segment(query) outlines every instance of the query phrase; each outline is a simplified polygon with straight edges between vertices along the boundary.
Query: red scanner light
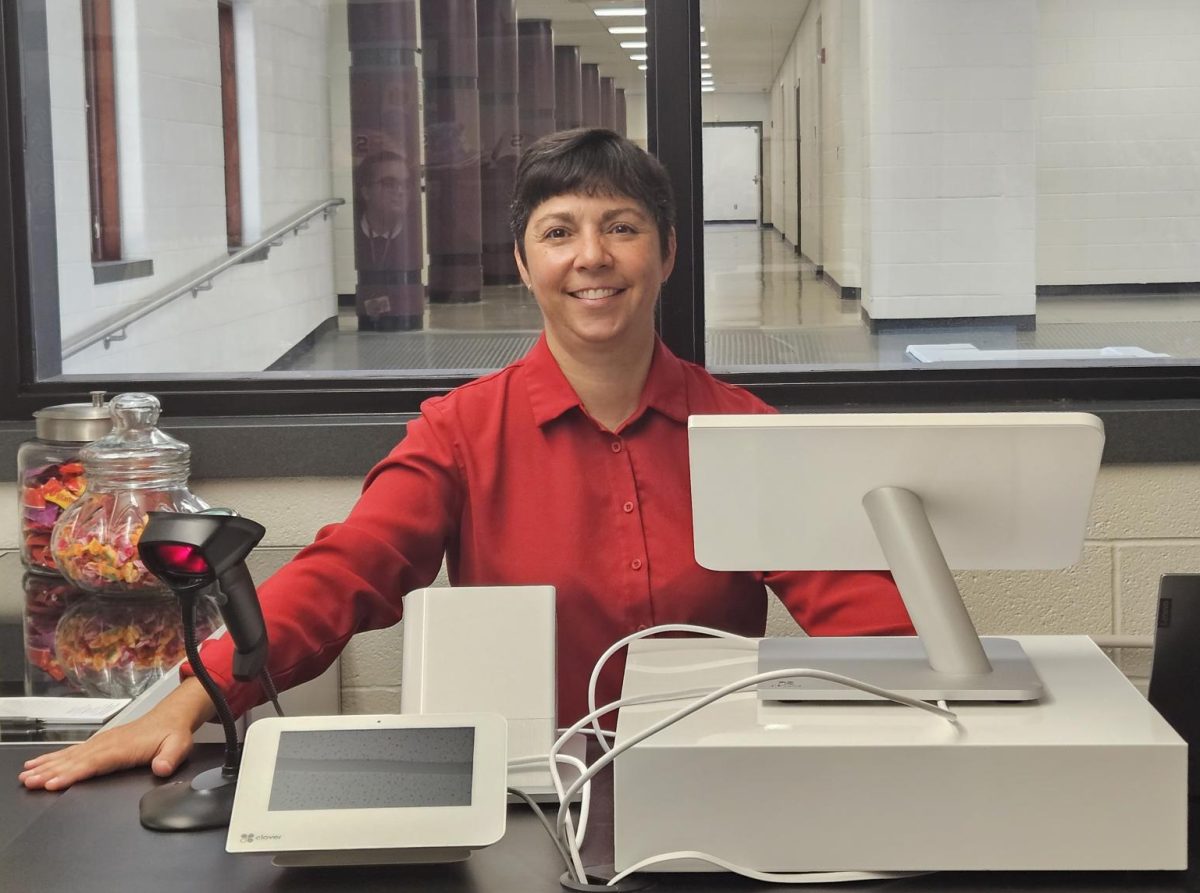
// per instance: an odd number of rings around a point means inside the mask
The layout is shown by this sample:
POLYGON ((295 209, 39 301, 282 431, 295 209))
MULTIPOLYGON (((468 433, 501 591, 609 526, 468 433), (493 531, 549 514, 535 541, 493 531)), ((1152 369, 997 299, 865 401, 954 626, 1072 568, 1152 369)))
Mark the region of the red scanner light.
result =
POLYGON ((161 543, 151 547, 165 570, 179 574, 202 575, 210 572, 209 565, 199 550, 194 546, 183 544, 161 543))

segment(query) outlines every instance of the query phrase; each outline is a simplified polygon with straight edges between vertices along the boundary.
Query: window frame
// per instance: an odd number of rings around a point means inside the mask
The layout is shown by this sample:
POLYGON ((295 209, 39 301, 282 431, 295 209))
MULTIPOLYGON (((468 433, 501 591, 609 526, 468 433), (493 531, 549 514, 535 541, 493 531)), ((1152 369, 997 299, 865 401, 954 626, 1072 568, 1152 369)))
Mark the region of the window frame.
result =
MULTIPOLYGON (((90 378, 66 382, 38 381, 58 365, 53 357, 39 356, 34 344, 54 345, 58 337, 57 300, 30 302, 30 233, 26 215, 26 129, 40 126, 24 117, 21 57, 16 44, 21 3, 0 6, 0 163, 5 175, 0 190, 0 344, 0 420, 27 422, 33 411, 48 404, 84 400, 91 389, 150 388, 162 397, 175 417, 239 417, 251 424, 254 417, 413 413, 422 401, 468 380, 449 376, 276 377, 243 375, 224 378, 90 378)), ((1192 435, 1200 415, 1200 361, 1194 364, 1150 367, 1104 366, 849 371, 763 372, 720 376, 785 409, 1039 408, 1044 409, 1089 408, 1115 420, 1117 412, 1145 421, 1152 409, 1156 425, 1116 425, 1132 438, 1121 455, 1182 461, 1200 460, 1200 439, 1192 435), (1170 442, 1154 446, 1135 434, 1140 428, 1167 434, 1170 442)), ((659 308, 659 328, 665 343, 683 359, 704 364, 702 219, 701 98, 698 67, 688 64, 699 52, 700 0, 657 0, 649 5, 647 19, 651 47, 647 83, 649 147, 667 166, 679 205, 678 250, 675 272, 665 286, 659 308)))

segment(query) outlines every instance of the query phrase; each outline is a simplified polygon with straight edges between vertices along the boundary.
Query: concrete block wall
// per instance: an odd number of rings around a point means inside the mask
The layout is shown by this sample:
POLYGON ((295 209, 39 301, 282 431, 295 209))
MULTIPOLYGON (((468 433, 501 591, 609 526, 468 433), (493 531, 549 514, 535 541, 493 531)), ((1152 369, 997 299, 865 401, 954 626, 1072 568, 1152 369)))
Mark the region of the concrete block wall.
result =
MULTIPOLYGON (((90 257, 90 224, 84 103, 80 0, 51 0, 48 4, 50 89, 52 106, 61 319, 64 340, 227 256, 218 35, 216 5, 188 0, 120 0, 114 7, 116 49, 133 45, 118 73, 118 103, 123 176, 129 155, 141 160, 140 177, 124 176, 122 211, 133 222, 125 257, 154 260, 154 276, 95 286, 90 257), (136 70, 130 73, 130 55, 136 56, 136 70)), ((198 299, 184 298, 129 328, 128 339, 106 350, 98 344, 64 363, 68 374, 261 371, 334 312, 330 225, 318 218, 307 231, 272 250, 269 261, 241 266, 220 276, 198 299)), ((332 194, 329 153, 329 100, 326 65, 327 9, 317 0, 289 0, 285 3, 241 5, 240 16, 251 20, 257 71, 239 85, 240 105, 257 108, 258 126, 240 135, 253 143, 258 203, 243 215, 270 228, 332 194)))
MULTIPOLYGON (((931 160, 961 162, 964 167, 938 182, 939 195, 984 199, 1019 187, 1024 202, 1029 202, 1027 167, 1036 158, 1034 243, 1024 237, 1020 265, 1033 249, 1036 285, 1200 282, 1200 167, 1195 161, 1200 135, 1200 4, 1155 0, 1133 6, 1120 0, 1034 0, 1033 103, 1028 95, 1028 36, 1012 34, 1004 4, 953 3, 960 25, 977 15, 1004 17, 993 34, 972 48, 951 15, 928 21, 934 7, 922 0, 910 6, 888 4, 909 39, 913 68, 888 82, 892 116, 910 114, 910 120, 886 140, 883 149, 909 169, 907 177, 875 179, 876 188, 913 190, 931 160), (973 63, 969 75, 939 79, 930 54, 938 49, 937 30, 973 63), (1000 131, 987 136, 985 118, 999 123, 1000 131), (935 115, 932 100, 949 99, 935 115), (1033 148, 1026 137, 1031 126, 1036 136, 1033 148)), ((864 245, 856 214, 865 154, 859 120, 862 109, 861 71, 849 39, 868 0, 813 0, 772 85, 771 118, 764 126, 776 155, 767 166, 770 220, 843 285, 858 286, 864 245), (796 232, 796 157, 795 84, 813 82, 818 71, 811 44, 818 16, 828 60, 822 70, 820 194, 799 200, 811 224, 796 232), (824 246, 810 238, 819 219, 824 246)), ((970 256, 995 241, 979 233, 932 237, 919 231, 886 236, 875 250, 920 263, 925 257, 970 256)), ((960 291, 1017 271, 998 269, 979 257, 955 269, 939 267, 945 302, 960 291)), ((1028 314, 1030 299, 1002 300, 988 294, 989 315, 1028 314)), ((949 219, 933 204, 913 194, 911 214, 942 225, 949 219)), ((816 160, 801 141, 802 162, 810 166, 816 160)), ((914 294, 927 284, 902 281, 914 294)))
POLYGON ((1034 0, 963 2, 956 0, 864 0, 862 11, 864 126, 864 178, 863 309, 876 319, 1032 315, 1035 307, 1035 188, 1034 41, 1037 8, 1034 0))
POLYGON ((821 114, 822 130, 820 142, 822 253, 820 260, 828 274, 843 288, 860 288, 862 281, 862 131, 863 121, 860 37, 860 3, 823 3, 821 32, 826 56, 821 68, 821 114))
POLYGON ((1200 4, 1170 0, 1147 0, 1134 4, 1117 0, 1040 0, 1038 7, 1037 79, 1038 151, 1038 284, 1200 282, 1200 57, 1200 4))
MULTIPOLYGON (((1158 577, 1165 572, 1200 573, 1200 501, 1194 497, 1200 468, 1194 465, 1121 465, 1101 468, 1081 561, 1071 568, 1053 572, 964 572, 957 575, 964 598, 981 634, 1153 634, 1158 577)), ((269 533, 255 555, 262 563, 279 565, 307 543, 321 526, 345 516, 360 490, 357 477, 253 480, 196 480, 191 488, 212 504, 230 506, 266 525, 269 533)), ((343 709, 349 712, 384 712, 397 709, 401 681, 400 627, 360 634, 347 647, 342 665, 343 709)), ((1112 656, 1133 680, 1144 682, 1149 670, 1149 651, 1123 648, 1112 656)), ((768 631, 774 635, 798 634, 798 627, 772 598, 768 631)), ((17 549, 15 511, 0 511, 0 553, 17 549)), ((16 486, 0 482, 0 506, 16 504, 16 486)), ((447 585, 444 575, 436 585, 447 585)))
POLYGON ((804 124, 797 120, 795 91, 800 76, 804 22, 810 19, 813 7, 810 3, 809 11, 792 41, 772 87, 772 123, 770 128, 772 193, 772 218, 774 225, 793 246, 801 244, 799 217, 800 190, 797 186, 798 169, 799 135, 804 124))

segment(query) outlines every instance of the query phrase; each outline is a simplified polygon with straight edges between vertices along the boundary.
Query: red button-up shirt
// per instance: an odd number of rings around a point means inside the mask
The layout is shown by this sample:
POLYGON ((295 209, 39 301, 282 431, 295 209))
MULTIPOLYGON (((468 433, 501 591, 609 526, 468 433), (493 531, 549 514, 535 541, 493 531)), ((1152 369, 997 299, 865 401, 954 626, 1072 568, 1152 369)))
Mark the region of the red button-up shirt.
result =
MULTIPOLYGON (((559 719, 563 725, 586 713, 586 685, 595 661, 612 642, 635 630, 662 623, 695 623, 749 635, 763 635, 767 608, 764 581, 779 595, 801 626, 813 635, 912 634, 909 618, 889 575, 871 572, 729 573, 705 570, 694 558, 686 422, 690 414, 773 412, 771 408, 746 391, 721 383, 700 367, 679 360, 658 342, 638 410, 616 431, 608 431, 588 415, 542 338, 523 360, 423 404, 420 418, 409 424, 404 440, 368 474, 362 495, 344 522, 323 527, 312 544, 260 588, 270 639, 270 668, 281 688, 298 684, 323 672, 356 632, 390 625, 400 620, 404 593, 432 584, 445 556, 452 585, 551 584, 556 588, 559 719)), ((257 684, 235 684, 229 675, 229 642, 207 645, 204 658, 239 713, 261 699, 257 684)), ((623 661, 613 658, 599 682, 599 704, 619 697, 623 661)))

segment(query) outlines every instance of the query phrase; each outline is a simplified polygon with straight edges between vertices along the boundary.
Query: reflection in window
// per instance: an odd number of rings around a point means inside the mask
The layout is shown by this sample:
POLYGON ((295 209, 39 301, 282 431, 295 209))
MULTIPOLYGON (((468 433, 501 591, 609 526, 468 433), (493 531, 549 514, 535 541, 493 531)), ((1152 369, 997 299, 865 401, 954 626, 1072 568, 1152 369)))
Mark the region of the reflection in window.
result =
POLYGON ((866 2, 819 0, 754 16, 746 3, 718 0, 704 5, 704 122, 707 363, 720 371, 940 368, 974 364, 1152 364, 1195 361, 1200 352, 1200 116, 1200 6, 1157 0, 1139 4, 1136 13, 1118 0, 961 3, 954 0, 866 2))
POLYGON ((81 0, 88 165, 88 186, 91 216, 91 254, 93 261, 112 261, 121 258, 120 200, 118 167, 112 10, 110 0, 81 0))
POLYGON ((186 0, 53 0, 44 10, 48 48, 39 56, 33 30, 25 44, 25 65, 47 67, 53 130, 54 200, 29 212, 54 222, 58 264, 34 272, 33 282, 56 276, 61 345, 38 348, 62 356, 63 375, 115 375, 270 373, 472 375, 498 367, 524 353, 540 329, 540 313, 517 277, 508 225, 509 194, 520 148, 559 126, 557 74, 562 70, 575 86, 562 124, 577 127, 587 109, 646 144, 644 72, 590 4, 567 0, 212 0, 207 4, 186 0), (89 137, 112 172, 95 177, 97 227, 80 225, 90 191, 77 170, 89 137), (154 261, 133 273, 127 265, 93 281, 86 231, 97 233, 97 258, 134 254, 154 261), (87 46, 90 72, 107 64, 110 74, 89 76, 89 87, 108 89, 107 101, 76 99, 69 84, 87 46), (53 26, 66 12, 92 23, 88 36, 53 26), (112 123, 107 138, 89 116, 104 108, 112 123), (127 212, 125 239, 107 214, 127 212), (231 264, 230 250, 247 250, 231 264))
POLYGON ((241 247, 243 239, 240 158, 238 128, 238 103, 233 4, 227 0, 222 0, 218 4, 218 25, 222 119, 223 134, 227 244, 232 248, 241 247))

